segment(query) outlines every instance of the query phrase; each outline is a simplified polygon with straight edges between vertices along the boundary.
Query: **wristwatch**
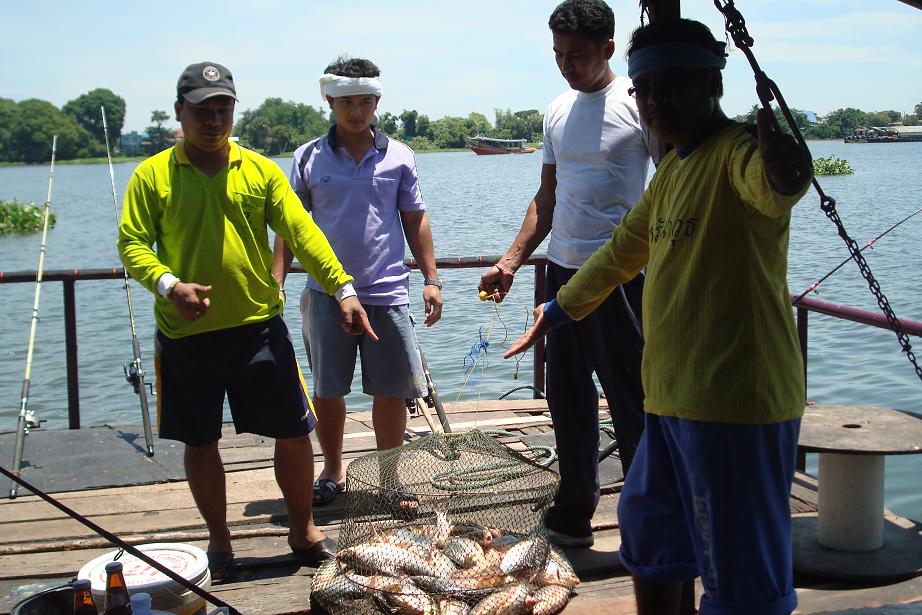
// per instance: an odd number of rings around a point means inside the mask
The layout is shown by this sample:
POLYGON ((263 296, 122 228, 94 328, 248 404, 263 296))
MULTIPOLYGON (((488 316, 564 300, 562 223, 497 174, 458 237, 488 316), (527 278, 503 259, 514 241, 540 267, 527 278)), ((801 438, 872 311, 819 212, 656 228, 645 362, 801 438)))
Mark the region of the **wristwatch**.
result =
POLYGON ((424 278, 424 285, 430 285, 435 286, 441 290, 443 286, 442 281, 438 278, 424 278))

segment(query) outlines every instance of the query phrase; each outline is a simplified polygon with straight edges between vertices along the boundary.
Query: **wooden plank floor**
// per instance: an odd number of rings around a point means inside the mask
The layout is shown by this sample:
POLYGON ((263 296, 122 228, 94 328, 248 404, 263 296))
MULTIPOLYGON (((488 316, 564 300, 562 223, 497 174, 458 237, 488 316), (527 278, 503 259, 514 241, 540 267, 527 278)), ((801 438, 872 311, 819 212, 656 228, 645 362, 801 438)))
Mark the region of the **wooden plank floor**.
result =
MULTIPOLYGON (((311 569, 300 567, 287 551, 287 518, 283 501, 272 474, 272 441, 251 435, 236 435, 226 428, 221 450, 227 472, 228 516, 239 566, 232 581, 211 587, 214 594, 244 613, 308 614, 311 569)), ((0 500, 0 613, 7 613, 20 600, 44 588, 67 582, 85 562, 113 549, 106 541, 34 496, 24 494, 15 500, 0 500)), ((173 476, 156 483, 67 491, 56 494, 57 499, 133 544, 168 541, 185 542, 204 548, 208 537, 185 482, 173 476)), ((596 539, 595 548, 567 551, 583 582, 564 612, 568 615, 593 615, 635 612, 631 584, 616 554, 620 543, 615 514, 619 484, 606 485, 593 523, 596 539)), ((832 613, 847 609, 889 606, 893 613, 922 612, 922 603, 917 611, 901 610, 917 605, 906 604, 922 596, 922 583, 918 578, 889 586, 853 588, 816 580, 799 581, 800 613, 832 613)), ((521 437, 550 432, 545 402, 538 400, 480 402, 479 409, 468 403, 447 407, 455 432, 474 427, 509 430, 515 435, 503 439, 512 444, 521 437)), ((375 449, 370 413, 362 412, 348 415, 344 456, 348 462, 375 449)), ((816 484, 809 476, 798 475, 791 503, 794 514, 815 512, 816 484)), ((330 536, 336 538, 344 512, 337 502, 316 510, 315 519, 330 536)), ((428 434, 427 423, 419 416, 410 420, 408 439, 428 434)), ((319 447, 315 447, 315 472, 320 468, 319 447)), ((171 466, 166 474, 177 472, 171 466)))

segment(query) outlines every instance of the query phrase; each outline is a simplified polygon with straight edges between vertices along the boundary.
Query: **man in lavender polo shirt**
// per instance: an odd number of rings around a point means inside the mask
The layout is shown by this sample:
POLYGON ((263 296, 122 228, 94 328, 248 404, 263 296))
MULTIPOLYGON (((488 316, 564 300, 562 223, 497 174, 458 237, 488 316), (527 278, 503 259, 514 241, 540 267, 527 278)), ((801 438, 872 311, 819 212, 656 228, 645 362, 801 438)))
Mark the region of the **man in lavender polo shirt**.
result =
MULTIPOLYGON (((437 276, 432 235, 418 183, 414 153, 406 145, 388 138, 372 124, 381 92, 380 69, 368 60, 340 58, 328 66, 320 80, 322 96, 334 113, 335 124, 327 134, 296 149, 289 182, 332 245, 345 270, 355 278, 354 287, 380 340, 376 343, 366 336, 352 337, 340 331, 338 307, 316 281, 310 278, 302 297, 303 330, 314 382, 314 406, 318 419, 316 431, 324 456, 324 467, 314 484, 314 505, 327 505, 343 488, 342 444, 346 409, 344 396, 350 392, 357 350, 361 353, 363 392, 373 396, 373 423, 379 451, 402 445, 406 424, 405 399, 423 396, 425 384, 408 305, 409 270, 404 264, 404 237, 424 276, 423 294, 426 326, 435 325, 442 313, 441 282, 437 276)), ((282 286, 293 255, 277 237, 273 271, 282 286)), ((415 508, 415 497, 398 484, 393 491, 399 508, 415 508)))

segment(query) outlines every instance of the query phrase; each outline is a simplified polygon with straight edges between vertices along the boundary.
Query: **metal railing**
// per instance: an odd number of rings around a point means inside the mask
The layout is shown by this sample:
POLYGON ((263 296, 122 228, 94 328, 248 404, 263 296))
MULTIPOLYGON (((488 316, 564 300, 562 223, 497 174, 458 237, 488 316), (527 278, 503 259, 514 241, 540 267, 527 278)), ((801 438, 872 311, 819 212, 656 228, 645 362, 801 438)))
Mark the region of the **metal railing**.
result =
MULTIPOLYGON (((80 429, 80 406, 78 382, 77 331, 76 318, 76 285, 77 281, 123 279, 123 268, 99 269, 45 270, 42 282, 61 282, 63 288, 66 367, 67 380, 68 422, 70 429, 80 429)), ((889 329, 889 325, 884 315, 804 297, 796 306, 798 335, 804 360, 805 378, 806 379, 808 338, 808 313, 814 312, 876 328, 889 329)), ((500 256, 476 256, 476 257, 442 258, 436 260, 439 269, 465 269, 490 267, 499 260, 500 256)), ((534 299, 536 305, 544 301, 547 259, 543 256, 527 260, 526 265, 534 267, 534 299)), ((545 374, 543 367, 544 340, 535 345, 533 357, 533 386, 540 390, 544 390, 545 374)), ((36 282, 36 271, 0 272, 0 284, 36 282)), ((922 322, 912 320, 900 319, 904 331, 911 336, 922 337, 922 322)), ((414 260, 407 260, 406 264, 412 268, 418 268, 414 260)), ((299 267, 294 266, 292 272, 304 272, 299 267)))

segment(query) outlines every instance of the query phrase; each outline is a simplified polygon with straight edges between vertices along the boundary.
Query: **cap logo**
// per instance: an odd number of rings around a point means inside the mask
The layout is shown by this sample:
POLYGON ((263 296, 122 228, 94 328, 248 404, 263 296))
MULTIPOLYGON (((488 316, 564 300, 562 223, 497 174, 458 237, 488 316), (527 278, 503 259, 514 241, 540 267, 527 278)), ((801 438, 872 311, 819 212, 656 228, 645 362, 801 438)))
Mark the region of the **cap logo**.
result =
POLYGON ((203 78, 207 80, 213 82, 219 80, 220 76, 218 69, 213 66, 209 65, 204 68, 202 72, 203 78))

